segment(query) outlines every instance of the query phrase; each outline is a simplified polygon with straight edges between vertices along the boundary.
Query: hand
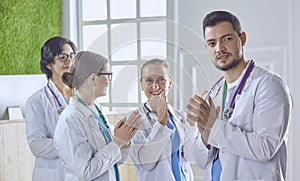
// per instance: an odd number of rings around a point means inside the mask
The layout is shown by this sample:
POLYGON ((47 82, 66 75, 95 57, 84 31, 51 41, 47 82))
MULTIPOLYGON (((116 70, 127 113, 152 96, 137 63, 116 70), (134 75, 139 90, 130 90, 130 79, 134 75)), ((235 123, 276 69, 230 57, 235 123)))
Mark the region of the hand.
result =
POLYGON ((121 119, 116 125, 114 129, 114 136, 113 141, 116 142, 122 149, 124 146, 128 146, 130 144, 130 140, 132 139, 139 127, 141 123, 140 121, 141 117, 141 115, 137 112, 139 111, 134 111, 130 116, 126 122, 126 118, 121 119))
MULTIPOLYGON (((193 125, 197 124, 198 129, 201 134, 203 142, 208 148, 209 146, 207 143, 210 132, 210 131, 216 120, 218 116, 220 111, 220 107, 219 106, 216 108, 213 101, 209 95, 208 99, 208 103, 201 97, 197 95, 196 95, 192 98, 190 98, 186 107, 187 117, 190 124, 193 125)), ((202 95, 206 95, 207 91, 204 91, 202 95)))
MULTIPOLYGON (((201 112, 202 116, 207 116, 207 112, 206 111, 204 112, 200 110, 201 108, 201 104, 203 104, 207 102, 202 98, 205 94, 208 91, 204 91, 201 96, 201 97, 197 95, 194 95, 193 98, 190 98, 187 104, 186 109, 186 110, 188 121, 189 122, 191 126, 193 126, 197 125, 201 135, 204 130, 205 129, 200 126, 199 128, 200 123, 197 122, 199 122, 202 120, 203 120, 200 114, 201 112), (202 114, 205 113, 205 115, 202 114)), ((204 124, 206 124, 205 121, 204 124)))
POLYGON ((166 97, 165 92, 163 92, 158 96, 152 96, 149 100, 150 106, 151 104, 151 108, 153 108, 153 112, 154 110, 157 114, 157 121, 161 124, 165 126, 167 123, 169 119, 168 110, 167 98, 166 97))

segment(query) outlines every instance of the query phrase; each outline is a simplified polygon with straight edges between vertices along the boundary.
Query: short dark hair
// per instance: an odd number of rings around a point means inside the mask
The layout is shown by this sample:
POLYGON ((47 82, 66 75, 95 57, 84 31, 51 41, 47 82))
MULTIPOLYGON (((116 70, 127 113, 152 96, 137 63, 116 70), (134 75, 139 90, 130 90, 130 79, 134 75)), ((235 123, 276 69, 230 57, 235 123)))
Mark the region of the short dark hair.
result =
POLYGON ((58 36, 48 39, 45 43, 44 43, 41 49, 41 53, 40 68, 42 72, 46 74, 48 80, 49 79, 52 77, 52 71, 47 68, 47 64, 48 65, 54 62, 54 57, 61 53, 62 51, 62 49, 65 44, 69 44, 75 53, 77 49, 74 43, 68 39, 58 36))
POLYGON ((232 25, 234 30, 235 30, 238 35, 240 35, 242 31, 240 22, 238 18, 233 14, 229 12, 225 11, 214 11, 208 14, 207 14, 203 20, 203 36, 205 39, 205 28, 208 27, 217 25, 219 23, 224 22, 228 22, 232 25))

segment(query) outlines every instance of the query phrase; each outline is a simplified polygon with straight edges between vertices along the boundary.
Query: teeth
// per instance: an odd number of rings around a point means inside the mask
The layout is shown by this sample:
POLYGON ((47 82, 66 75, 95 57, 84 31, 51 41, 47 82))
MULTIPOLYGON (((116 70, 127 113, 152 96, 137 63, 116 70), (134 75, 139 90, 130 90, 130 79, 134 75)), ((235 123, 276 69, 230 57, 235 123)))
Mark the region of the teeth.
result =
POLYGON ((162 92, 156 92, 158 93, 152 92, 153 95, 158 95, 162 92))

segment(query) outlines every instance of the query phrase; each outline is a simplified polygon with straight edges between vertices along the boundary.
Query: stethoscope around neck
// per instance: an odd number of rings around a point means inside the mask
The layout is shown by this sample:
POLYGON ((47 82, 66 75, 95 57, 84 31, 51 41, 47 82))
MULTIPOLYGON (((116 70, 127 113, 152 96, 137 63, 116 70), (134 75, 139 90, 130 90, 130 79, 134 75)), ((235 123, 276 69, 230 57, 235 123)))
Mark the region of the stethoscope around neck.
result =
MULTIPOLYGON (((47 86, 49 89, 51 93, 54 97, 59 107, 57 111, 58 114, 60 115, 64 109, 65 108, 61 103, 58 98, 55 94, 54 92, 49 85, 49 81, 47 84, 47 86)), ((68 104, 67 100, 65 98, 66 103, 68 104)))
MULTIPOLYGON (((147 105, 147 103, 148 102, 144 103, 144 110, 146 114, 146 116, 149 122, 150 121, 151 123, 152 120, 150 114, 152 113, 156 114, 156 112, 150 110, 150 109, 147 105)), ((173 119, 173 115, 171 113, 169 109, 168 112, 169 116, 172 120, 173 119)))
POLYGON ((248 78, 249 78, 250 74, 252 71, 254 67, 254 62, 252 59, 249 63, 249 66, 248 66, 244 75, 235 92, 231 101, 230 106, 229 108, 225 109, 223 114, 224 118, 229 119, 231 118, 235 105, 235 100, 237 95, 241 93, 245 85, 248 78))
MULTIPOLYGON (((226 108, 223 112, 223 117, 228 120, 229 119, 232 117, 233 111, 235 107, 235 100, 238 94, 241 94, 242 91, 254 67, 254 63, 255 64, 253 60, 250 61, 245 73, 242 78, 242 79, 234 93, 234 94, 231 100, 229 108, 226 108)), ((216 88, 216 86, 224 79, 223 75, 213 86, 210 90, 205 99, 207 99, 211 91, 216 88)), ((226 97, 225 98, 223 93, 223 97, 222 106, 223 104, 224 106, 226 97)), ((225 87, 225 83, 227 87, 227 83, 225 81, 224 85, 225 87)), ((218 93, 220 89, 219 87, 218 91, 218 93)))
POLYGON ((150 113, 154 113, 154 111, 151 111, 149 107, 148 109, 147 103, 148 102, 144 103, 144 107, 147 119, 150 121, 152 120, 150 114, 150 113))

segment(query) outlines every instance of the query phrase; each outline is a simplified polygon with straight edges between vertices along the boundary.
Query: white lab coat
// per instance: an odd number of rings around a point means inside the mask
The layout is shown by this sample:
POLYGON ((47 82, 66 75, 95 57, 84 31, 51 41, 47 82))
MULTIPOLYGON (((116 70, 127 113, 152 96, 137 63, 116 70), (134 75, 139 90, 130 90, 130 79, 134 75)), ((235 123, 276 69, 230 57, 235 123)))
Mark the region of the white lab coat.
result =
MULTIPOLYGON (((215 148, 219 148, 219 156, 222 167, 221 177, 221 181, 242 180, 247 180, 280 181, 286 179, 287 157, 287 147, 286 143, 287 131, 291 114, 292 104, 292 100, 288 89, 286 85, 278 75, 269 72, 260 67, 255 66, 246 83, 241 95, 237 96, 235 104, 235 108, 232 117, 228 120, 217 119, 211 131, 208 141, 212 148, 208 151, 200 139, 196 148, 202 151, 202 159, 208 161, 196 163, 205 170, 204 180, 211 180, 211 172, 212 162, 215 156, 215 148)), ((222 94, 220 93, 219 100, 222 100, 222 94)))
MULTIPOLYGON (((137 175, 139 181, 175 181, 172 171, 171 157, 172 145, 170 137, 173 131, 166 126, 161 125, 157 120, 157 116, 154 112, 150 114, 151 120, 147 119, 147 111, 144 106, 137 109, 142 116, 141 121, 141 126, 132 140, 131 144, 130 155, 135 166, 137 175)), ((194 127, 190 126, 184 114, 178 111, 173 109, 169 104, 168 106, 169 110, 173 117, 174 122, 179 134, 181 147, 180 149, 180 159, 181 165, 187 181, 193 181, 193 176, 192 171, 190 167, 190 163, 194 161, 195 156, 193 156, 193 146, 194 142, 192 141, 195 137, 192 135, 198 130, 194 127)), ((148 108, 151 110, 151 107, 149 103, 146 103, 148 108)), ((131 114, 129 112, 128 116, 131 114)))
MULTIPOLYGON (((63 180, 64 176, 62 166, 58 158, 58 153, 56 149, 53 141, 53 137, 57 121, 59 116, 58 111, 59 107, 57 102, 47 86, 38 91, 28 98, 26 106, 26 131, 28 143, 30 148, 32 152, 35 157, 35 164, 33 176, 32 180, 34 181, 47 180, 51 181, 56 180, 56 181, 63 180)), ((49 80, 49 85, 52 90, 59 100, 63 107, 67 107, 63 97, 57 88, 51 80, 49 80)))
POLYGON ((65 181, 93 180, 94 181, 115 181, 115 174, 113 165, 117 163, 124 162, 128 156, 129 149, 122 149, 113 141, 107 144, 98 126, 98 121, 94 117, 90 110, 75 99, 71 98, 70 104, 62 113, 58 122, 54 137, 61 161, 62 161, 65 173, 65 181))

